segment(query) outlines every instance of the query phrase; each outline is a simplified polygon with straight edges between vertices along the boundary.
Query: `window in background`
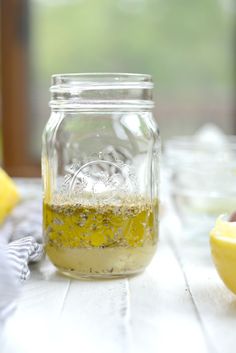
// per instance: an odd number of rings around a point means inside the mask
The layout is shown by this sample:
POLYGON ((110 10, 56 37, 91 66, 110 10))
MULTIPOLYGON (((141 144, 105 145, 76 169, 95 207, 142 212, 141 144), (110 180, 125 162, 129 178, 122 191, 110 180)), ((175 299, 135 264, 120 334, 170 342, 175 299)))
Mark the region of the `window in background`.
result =
MULTIPOLYGON (((233 0, 200 0, 196 1, 182 0, 89 0, 21 0, 26 6, 25 15, 29 24, 25 41, 27 41, 28 89, 27 147, 31 160, 39 163, 42 130, 49 115, 48 107, 50 78, 52 73, 85 72, 136 72, 152 74, 155 82, 156 116, 164 139, 177 134, 191 134, 205 122, 215 122, 228 133, 235 132, 235 118, 233 109, 235 57, 234 46, 235 9, 233 0)), ((15 0, 8 0, 8 2, 19 3, 15 0)))
POLYGON ((235 16, 230 0, 200 0, 196 1, 182 0, 99 0, 86 1, 82 0, 30 0, 30 17, 31 29, 30 34, 31 92, 32 114, 30 122, 32 131, 30 142, 30 148, 35 157, 39 157, 41 131, 49 114, 47 106, 49 97, 48 90, 51 73, 76 72, 139 72, 152 74, 156 85, 156 113, 163 137, 179 134, 190 134, 207 121, 218 123, 227 133, 232 133, 235 127, 235 123, 233 115, 234 65, 233 29, 235 16))

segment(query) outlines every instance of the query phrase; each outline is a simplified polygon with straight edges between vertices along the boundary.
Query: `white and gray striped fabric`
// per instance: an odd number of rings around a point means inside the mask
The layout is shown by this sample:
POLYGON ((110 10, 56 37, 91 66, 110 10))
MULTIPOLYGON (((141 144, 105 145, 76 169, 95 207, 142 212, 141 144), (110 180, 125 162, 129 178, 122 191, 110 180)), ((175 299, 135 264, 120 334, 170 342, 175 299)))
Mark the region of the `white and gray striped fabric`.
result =
POLYGON ((28 236, 21 239, 12 242, 8 244, 0 244, 0 329, 4 321, 9 315, 15 307, 14 301, 18 295, 20 287, 19 284, 30 277, 29 263, 34 262, 40 260, 43 254, 43 248, 42 244, 37 243, 35 239, 31 236, 28 236))
POLYGON ((29 263, 38 261, 41 259, 43 251, 42 240, 42 212, 41 189, 41 182, 31 182, 25 181, 23 186, 20 188, 22 196, 22 200, 12 211, 0 228, 0 240, 2 243, 1 247, 4 247, 4 250, 8 256, 8 261, 17 280, 21 282, 29 278, 30 272, 29 267, 29 263))
POLYGON ((38 261, 43 257, 42 234, 41 184, 40 180, 36 181, 25 180, 21 182, 18 180, 19 188, 21 192, 22 200, 12 211, 3 224, 0 225, 0 336, 1 334, 1 326, 12 311, 15 306, 15 301, 20 292, 21 285, 30 275, 30 263, 38 261))
POLYGON ((0 300, 0 335, 1 333, 1 327, 6 317, 8 317, 14 307, 14 302, 17 297, 19 293, 19 286, 15 277, 12 270, 11 266, 10 266, 6 250, 0 243, 0 300))
POLYGON ((31 236, 28 236, 17 240, 10 243, 6 246, 9 263, 16 278, 18 280, 21 282, 29 278, 30 273, 29 266, 29 262, 36 262, 40 260, 43 254, 43 248, 42 244, 37 243, 35 239, 31 236))

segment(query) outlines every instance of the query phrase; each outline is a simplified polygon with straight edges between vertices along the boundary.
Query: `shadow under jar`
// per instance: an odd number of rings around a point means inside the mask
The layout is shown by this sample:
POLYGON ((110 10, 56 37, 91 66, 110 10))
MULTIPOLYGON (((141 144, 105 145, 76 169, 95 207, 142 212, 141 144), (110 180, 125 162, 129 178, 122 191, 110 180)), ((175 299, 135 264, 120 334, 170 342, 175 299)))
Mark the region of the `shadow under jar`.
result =
POLYGON ((51 114, 43 134, 42 167, 44 190, 44 202, 43 222, 45 250, 52 263, 64 274, 79 278, 109 278, 130 275, 143 271, 152 259, 156 249, 158 237, 158 197, 160 144, 158 128, 152 114, 153 103, 152 98, 153 84, 150 75, 128 74, 61 74, 52 76, 51 94, 52 98, 50 102, 51 114))

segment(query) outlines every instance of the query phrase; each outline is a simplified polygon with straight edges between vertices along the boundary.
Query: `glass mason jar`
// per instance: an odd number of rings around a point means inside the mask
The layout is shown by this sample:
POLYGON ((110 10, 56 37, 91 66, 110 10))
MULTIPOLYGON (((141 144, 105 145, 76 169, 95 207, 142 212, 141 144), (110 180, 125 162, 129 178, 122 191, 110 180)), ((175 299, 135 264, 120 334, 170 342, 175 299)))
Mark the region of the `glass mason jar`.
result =
POLYGON ((158 128, 152 114, 153 103, 152 98, 153 84, 150 75, 128 74, 61 74, 52 76, 51 97, 50 105, 52 112, 43 134, 42 167, 44 190, 44 204, 43 221, 45 250, 50 260, 62 273, 75 277, 106 278, 130 275, 143 271, 151 260, 155 252, 158 238, 158 197, 160 144, 158 128))

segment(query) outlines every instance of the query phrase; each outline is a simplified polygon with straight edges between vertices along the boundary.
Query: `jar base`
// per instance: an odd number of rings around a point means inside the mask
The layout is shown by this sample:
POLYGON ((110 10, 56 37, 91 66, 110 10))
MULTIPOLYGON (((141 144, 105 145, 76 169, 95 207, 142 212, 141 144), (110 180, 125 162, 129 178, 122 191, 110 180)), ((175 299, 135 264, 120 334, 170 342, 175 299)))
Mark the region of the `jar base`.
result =
POLYGON ((99 279, 122 278, 135 275, 143 271, 150 262, 156 250, 156 246, 152 245, 138 248, 92 248, 88 249, 84 248, 56 248, 49 245, 46 246, 46 253, 51 261, 61 274, 75 278, 86 279, 99 279))
POLYGON ((105 280, 120 279, 124 278, 131 277, 141 274, 145 269, 138 270, 136 271, 132 271, 125 273, 101 273, 87 274, 78 272, 71 270, 66 270, 61 268, 57 268, 58 272, 63 275, 74 279, 86 281, 86 280, 90 281, 90 280, 94 281, 105 280))

